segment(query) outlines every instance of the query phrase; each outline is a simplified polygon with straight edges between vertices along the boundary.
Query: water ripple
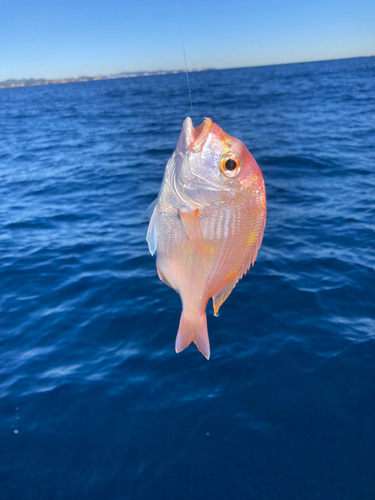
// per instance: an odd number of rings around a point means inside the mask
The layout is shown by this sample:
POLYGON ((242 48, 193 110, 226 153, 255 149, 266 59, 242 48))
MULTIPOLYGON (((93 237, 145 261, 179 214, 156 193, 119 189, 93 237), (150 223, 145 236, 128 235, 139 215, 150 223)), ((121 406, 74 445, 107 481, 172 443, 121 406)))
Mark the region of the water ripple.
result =
POLYGON ((208 364, 193 346, 177 356, 173 350, 181 308, 179 296, 159 281, 145 241, 148 207, 157 194, 165 166, 176 145, 183 120, 190 110, 184 74, 0 90, 0 257, 0 393, 3 460, 0 469, 4 498, 126 498, 174 498, 176 490, 193 499, 199 490, 205 498, 321 498, 373 498, 374 402, 373 393, 375 329, 373 294, 375 285, 374 222, 374 124, 375 116, 374 57, 353 60, 191 73, 191 80, 196 124, 208 115, 227 132, 245 141, 264 173, 268 200, 268 217, 264 241, 254 268, 237 286, 215 319, 210 303, 207 316, 213 357, 208 364), (210 490, 201 489, 204 471, 210 479, 210 490), (328 473, 337 488, 325 480, 328 473))

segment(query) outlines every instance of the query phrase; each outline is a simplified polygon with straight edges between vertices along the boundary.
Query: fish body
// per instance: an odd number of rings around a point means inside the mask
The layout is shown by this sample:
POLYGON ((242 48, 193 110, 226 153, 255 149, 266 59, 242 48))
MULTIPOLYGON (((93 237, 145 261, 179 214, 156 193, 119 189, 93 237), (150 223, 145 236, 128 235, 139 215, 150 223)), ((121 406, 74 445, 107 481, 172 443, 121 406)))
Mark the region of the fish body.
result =
POLYGON ((262 241, 266 219, 266 195, 262 173, 255 160, 242 142, 228 135, 208 118, 195 130, 190 118, 186 118, 176 149, 167 164, 162 184, 147 232, 147 239, 151 254, 157 253, 157 270, 160 279, 180 294, 183 308, 175 346, 176 352, 180 352, 193 342, 208 360, 210 356, 210 347, 207 329, 206 306, 212 296, 215 316, 236 284, 254 263, 262 241))

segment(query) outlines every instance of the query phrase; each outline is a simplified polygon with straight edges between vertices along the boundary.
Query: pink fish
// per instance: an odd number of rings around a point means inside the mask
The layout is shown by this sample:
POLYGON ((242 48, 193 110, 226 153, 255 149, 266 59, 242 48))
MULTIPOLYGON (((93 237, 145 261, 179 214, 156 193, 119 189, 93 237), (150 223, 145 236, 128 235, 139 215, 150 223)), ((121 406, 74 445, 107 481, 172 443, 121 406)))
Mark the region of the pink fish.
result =
POLYGON ((180 352, 193 342, 206 358, 210 358, 210 346, 207 329, 206 308, 209 297, 213 298, 214 313, 217 317, 220 307, 230 294, 237 283, 254 263, 263 237, 266 219, 266 195, 262 173, 255 160, 242 142, 228 135, 208 118, 194 130, 191 118, 186 118, 176 149, 166 166, 164 177, 147 233, 147 240, 151 254, 157 253, 157 270, 160 279, 180 294, 183 307, 175 345, 176 352, 180 352))

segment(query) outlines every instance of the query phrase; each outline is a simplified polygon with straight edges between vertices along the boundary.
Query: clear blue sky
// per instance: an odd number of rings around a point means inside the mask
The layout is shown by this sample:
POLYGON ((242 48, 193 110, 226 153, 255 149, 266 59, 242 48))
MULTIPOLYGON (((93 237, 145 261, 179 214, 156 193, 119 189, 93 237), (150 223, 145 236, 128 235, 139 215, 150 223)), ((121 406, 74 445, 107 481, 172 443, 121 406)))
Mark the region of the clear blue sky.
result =
POLYGON ((0 0, 0 81, 12 78, 57 78, 118 73, 124 71, 146 71, 180 69, 184 67, 181 37, 183 31, 189 68, 220 68, 261 65, 362 56, 375 53, 375 0, 187 0, 0 0))

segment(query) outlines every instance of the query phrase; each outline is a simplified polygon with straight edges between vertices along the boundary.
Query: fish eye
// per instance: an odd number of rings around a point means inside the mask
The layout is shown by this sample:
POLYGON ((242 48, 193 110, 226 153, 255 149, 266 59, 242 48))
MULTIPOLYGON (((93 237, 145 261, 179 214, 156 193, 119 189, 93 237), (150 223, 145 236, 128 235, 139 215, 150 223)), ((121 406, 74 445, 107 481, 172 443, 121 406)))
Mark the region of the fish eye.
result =
POLYGON ((241 167, 240 159, 235 153, 230 152, 223 155, 220 162, 220 170, 223 175, 227 177, 232 178, 236 176, 239 172, 241 167))
POLYGON ((234 171, 237 166, 236 162, 231 158, 227 160, 226 159, 225 165, 225 169, 228 171, 234 171))

